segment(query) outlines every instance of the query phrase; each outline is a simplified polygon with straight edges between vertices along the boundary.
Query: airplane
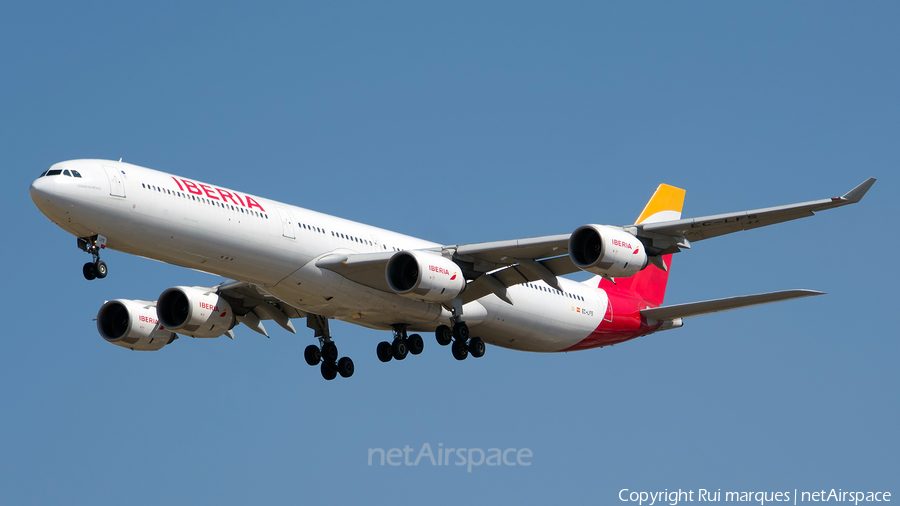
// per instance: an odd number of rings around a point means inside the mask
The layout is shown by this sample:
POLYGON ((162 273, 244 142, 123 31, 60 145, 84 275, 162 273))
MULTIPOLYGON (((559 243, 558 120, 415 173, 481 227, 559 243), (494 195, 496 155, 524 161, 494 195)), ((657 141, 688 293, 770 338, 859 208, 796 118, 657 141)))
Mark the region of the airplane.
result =
POLYGON ((295 334, 292 319, 305 318, 318 343, 307 346, 303 355, 309 366, 318 366, 325 380, 354 375, 353 360, 339 355, 328 321, 334 319, 392 333, 394 339, 377 343, 376 352, 379 361, 401 360, 422 353, 425 343, 419 332, 433 332, 439 346, 450 346, 453 358, 483 357, 487 344, 528 352, 569 352, 613 345, 653 333, 682 327, 685 318, 823 293, 811 290, 790 290, 665 306, 663 302, 673 255, 702 240, 810 216, 816 212, 859 202, 876 180, 871 177, 840 197, 768 208, 687 219, 681 219, 685 190, 660 184, 634 224, 622 226, 588 224, 566 234, 471 244, 440 244, 191 179, 119 161, 84 159, 55 163, 31 184, 30 196, 40 211, 59 227, 77 238, 78 247, 93 257, 82 269, 87 280, 107 277, 109 268, 99 255, 107 248, 231 279, 213 287, 178 286, 167 289, 155 300, 116 299, 103 303, 96 318, 99 334, 111 344, 137 351, 157 351, 182 336, 197 338, 233 337, 237 323, 268 337, 263 321, 270 321, 295 334), (583 270, 595 276, 581 283, 563 276, 583 270))

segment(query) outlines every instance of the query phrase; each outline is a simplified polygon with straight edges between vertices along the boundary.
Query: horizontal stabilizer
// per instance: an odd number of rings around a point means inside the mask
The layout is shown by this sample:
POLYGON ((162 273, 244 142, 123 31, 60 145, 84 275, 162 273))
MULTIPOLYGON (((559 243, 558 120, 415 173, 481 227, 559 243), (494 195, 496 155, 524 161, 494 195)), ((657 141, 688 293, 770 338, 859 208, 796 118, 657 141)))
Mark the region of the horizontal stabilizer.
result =
POLYGON ((801 289, 742 296, 674 305, 641 310, 641 314, 649 320, 666 321, 747 307, 757 305, 803 297, 821 295, 825 292, 801 289))

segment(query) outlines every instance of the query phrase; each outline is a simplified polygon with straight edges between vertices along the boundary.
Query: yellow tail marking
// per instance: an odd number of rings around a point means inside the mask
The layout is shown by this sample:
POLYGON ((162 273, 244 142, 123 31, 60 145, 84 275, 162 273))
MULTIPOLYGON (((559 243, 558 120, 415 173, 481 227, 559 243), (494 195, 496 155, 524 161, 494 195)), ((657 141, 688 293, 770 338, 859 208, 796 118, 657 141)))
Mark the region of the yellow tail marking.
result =
POLYGON ((663 211, 673 211, 681 214, 686 190, 664 184, 660 184, 652 197, 643 210, 636 222, 636 224, 642 223, 653 215, 663 211))

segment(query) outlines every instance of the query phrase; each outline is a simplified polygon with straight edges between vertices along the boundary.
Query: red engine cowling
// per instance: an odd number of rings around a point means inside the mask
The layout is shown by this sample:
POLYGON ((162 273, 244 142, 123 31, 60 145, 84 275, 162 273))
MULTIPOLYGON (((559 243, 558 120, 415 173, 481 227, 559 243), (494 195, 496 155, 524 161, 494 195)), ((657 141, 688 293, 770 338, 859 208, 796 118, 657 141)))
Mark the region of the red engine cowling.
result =
POLYGON ((612 277, 629 277, 635 275, 648 265, 648 257, 643 245, 638 238, 621 229, 602 225, 586 225, 578 228, 569 238, 569 255, 574 264, 582 270, 596 274, 612 277))
POLYGON ((160 325, 158 321, 156 308, 153 302, 121 299, 117 299, 105 303, 99 310, 97 320, 97 328, 102 337, 107 341, 118 346, 138 351, 156 351, 178 338, 174 333, 160 325))
POLYGON ((436 253, 416 251, 402 251, 393 255, 388 262, 386 269, 386 276, 387 282, 391 289, 398 294, 408 298, 430 302, 447 302, 455 298, 465 289, 466 281, 459 266, 452 261, 436 253))
POLYGON ((182 286, 168 289, 161 294, 156 305, 157 313, 161 324, 170 330, 175 331, 179 334, 197 338, 213 338, 221 336, 236 325, 236 320, 229 303, 220 297, 214 288, 194 287, 186 287, 182 286))

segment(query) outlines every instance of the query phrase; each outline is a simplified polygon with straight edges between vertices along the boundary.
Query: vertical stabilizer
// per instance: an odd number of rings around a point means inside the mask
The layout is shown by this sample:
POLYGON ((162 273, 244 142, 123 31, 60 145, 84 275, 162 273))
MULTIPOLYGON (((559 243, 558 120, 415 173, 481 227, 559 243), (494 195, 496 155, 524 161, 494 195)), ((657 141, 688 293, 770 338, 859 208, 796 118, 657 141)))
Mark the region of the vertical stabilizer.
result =
MULTIPOLYGON (((645 301, 652 307, 659 307, 663 302, 669 273, 651 264, 632 277, 616 279, 614 284, 607 280, 601 278, 598 286, 608 292, 621 293, 632 292, 645 301)), ((641 213, 635 224, 651 223, 675 220, 681 219, 685 190, 661 183, 641 213)), ((662 256, 667 269, 671 267, 672 254, 662 256)))

